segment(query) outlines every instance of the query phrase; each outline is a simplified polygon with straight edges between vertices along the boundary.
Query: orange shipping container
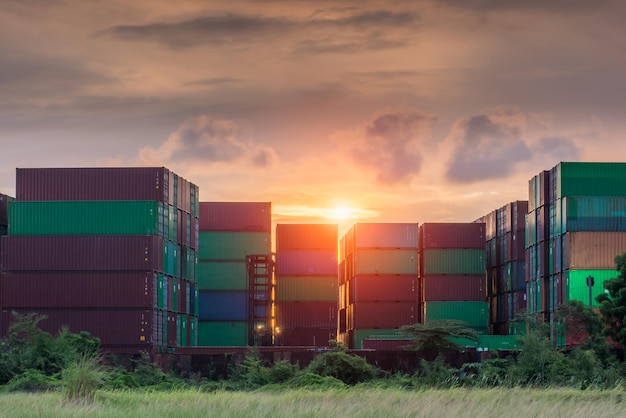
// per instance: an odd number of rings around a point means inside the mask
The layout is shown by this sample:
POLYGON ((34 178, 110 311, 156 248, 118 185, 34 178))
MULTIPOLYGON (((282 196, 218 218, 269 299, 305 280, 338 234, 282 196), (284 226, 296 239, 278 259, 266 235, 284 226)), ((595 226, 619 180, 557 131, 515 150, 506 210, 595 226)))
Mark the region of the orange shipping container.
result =
POLYGON ((565 242, 564 245, 565 269, 615 269, 615 264, 614 259, 616 255, 626 253, 626 232, 571 232, 566 234, 564 238, 565 242))

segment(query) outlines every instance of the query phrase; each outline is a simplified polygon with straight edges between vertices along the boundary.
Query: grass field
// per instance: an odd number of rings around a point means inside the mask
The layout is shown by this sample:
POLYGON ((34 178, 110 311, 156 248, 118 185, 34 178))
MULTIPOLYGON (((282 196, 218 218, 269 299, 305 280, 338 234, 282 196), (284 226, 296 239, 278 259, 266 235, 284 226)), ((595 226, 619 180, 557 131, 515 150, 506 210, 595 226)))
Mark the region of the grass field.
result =
POLYGON ((178 392, 100 391, 93 402, 73 403, 66 401, 61 393, 21 394, 0 394, 0 416, 5 417, 190 417, 284 417, 447 417, 548 417, 553 418, 626 417, 626 391, 619 389, 608 391, 581 391, 565 389, 456 389, 414 391, 362 388, 357 387, 335 390, 300 390, 204 393, 188 390, 178 392))

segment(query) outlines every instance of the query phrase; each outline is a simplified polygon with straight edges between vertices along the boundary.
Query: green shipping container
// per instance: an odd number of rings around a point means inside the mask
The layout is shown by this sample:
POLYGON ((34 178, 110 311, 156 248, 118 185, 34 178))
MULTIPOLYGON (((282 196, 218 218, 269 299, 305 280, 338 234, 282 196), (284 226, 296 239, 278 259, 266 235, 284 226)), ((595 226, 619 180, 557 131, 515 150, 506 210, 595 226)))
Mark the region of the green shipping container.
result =
POLYGON ((166 221, 164 217, 164 203, 155 201, 15 201, 10 206, 9 212, 10 220, 10 235, 19 235, 154 235, 165 236, 166 227, 166 221))
POLYGON ((248 346, 248 321, 198 321, 198 346, 248 346))
POLYGON ((173 242, 169 241, 164 241, 164 260, 163 258, 164 273, 173 276, 179 276, 180 272, 179 273, 180 257, 181 249, 179 245, 173 242))
POLYGON ((210 232, 200 232, 199 241, 199 250, 198 257, 199 261, 208 260, 245 260, 246 255, 255 254, 268 254, 271 252, 270 233, 266 232, 224 232, 212 231, 210 232))
POLYGON ((519 349, 518 336, 516 335, 483 335, 479 335, 480 342, 478 342, 463 338, 450 338, 450 340, 464 347, 475 347, 483 351, 511 350, 515 350, 519 349))
POLYGON ((354 253, 354 275, 385 274, 397 274, 418 275, 418 249, 357 249, 354 253))
POLYGON ((508 324, 508 331, 509 335, 514 335, 521 336, 526 335, 526 322, 522 321, 510 321, 508 324))
POLYGON ((178 242, 178 211, 175 207, 170 205, 168 208, 168 234, 167 239, 174 242, 178 242))
POLYGON ((571 300, 577 300, 582 302, 589 307, 589 289, 586 278, 590 276, 594 278, 594 284, 592 288, 592 307, 597 308, 599 305, 595 298, 606 291, 602 282, 616 277, 620 274, 615 270, 569 270, 565 272, 566 288, 566 297, 565 304, 571 300))
POLYGON ((564 162, 557 165, 556 170, 556 188, 557 198, 568 196, 623 196, 626 189, 626 163, 576 162, 564 162))
POLYGON ((424 302, 424 322, 435 320, 452 319, 466 322, 468 326, 477 329, 487 329, 488 325, 488 302, 472 301, 436 301, 434 302, 424 302))
POLYGON ((246 290, 248 286, 247 270, 245 261, 222 262, 218 261, 208 261, 204 260, 198 262, 197 266, 196 277, 198 288, 205 290, 246 290))
POLYGON ((486 267, 485 262, 485 249, 428 249, 423 251, 422 256, 423 267, 422 276, 440 274, 463 274, 474 275, 485 274, 486 267))
POLYGON ((180 281, 179 279, 174 277, 169 279, 172 280, 172 287, 171 285, 172 293, 172 302, 171 311, 174 312, 178 312, 179 304, 178 304, 180 289, 180 281))
POLYGON ((276 279, 276 301, 315 301, 338 302, 338 278, 335 276, 299 276, 295 277, 289 276, 281 276, 276 279))
POLYGON ((167 301, 166 297, 167 293, 167 284, 162 274, 159 274, 158 277, 157 300, 157 308, 161 310, 167 309, 167 301))
POLYGON ((407 339, 407 340, 411 338, 407 335, 402 333, 396 329, 354 329, 353 332, 352 342, 351 340, 348 344, 352 344, 352 348, 357 349, 362 349, 362 341, 367 338, 373 338, 396 339, 400 340, 407 339))

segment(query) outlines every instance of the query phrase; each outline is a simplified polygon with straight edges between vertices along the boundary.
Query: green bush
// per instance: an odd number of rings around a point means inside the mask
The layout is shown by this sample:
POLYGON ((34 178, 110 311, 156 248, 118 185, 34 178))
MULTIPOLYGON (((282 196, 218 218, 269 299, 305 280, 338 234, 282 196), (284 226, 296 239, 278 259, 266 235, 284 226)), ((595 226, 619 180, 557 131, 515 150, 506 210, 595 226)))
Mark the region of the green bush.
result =
POLYGON ((287 386, 291 388, 309 388, 332 389, 344 388, 346 385, 343 381, 331 376, 321 376, 318 374, 308 371, 302 371, 301 373, 297 373, 296 376, 287 382, 287 386))
POLYGON ((340 380, 345 383, 350 385, 371 380, 376 377, 376 369, 365 361, 362 357, 351 355, 341 351, 332 351, 318 355, 309 365, 305 370, 323 376, 330 376, 340 380))
POLYGON ((93 398, 97 389, 103 385, 105 378, 105 373, 99 362, 99 357, 93 356, 81 355, 76 358, 74 362, 65 367, 61 373, 61 381, 66 399, 70 401, 91 401, 93 398))
POLYGON ((55 389, 58 384, 58 380, 54 377, 45 375, 42 371, 34 369, 29 369, 20 374, 13 376, 6 384, 2 386, 2 391, 7 392, 41 392, 55 389))

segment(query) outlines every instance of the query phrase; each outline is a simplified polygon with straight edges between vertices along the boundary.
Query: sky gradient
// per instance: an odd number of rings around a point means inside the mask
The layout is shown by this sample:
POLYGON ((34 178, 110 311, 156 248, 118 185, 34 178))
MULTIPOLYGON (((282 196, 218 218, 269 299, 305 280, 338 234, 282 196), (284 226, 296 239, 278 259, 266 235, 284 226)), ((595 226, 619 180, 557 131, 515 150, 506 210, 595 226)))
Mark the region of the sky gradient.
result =
POLYGON ((2 0, 0 26, 0 193, 14 195, 15 167, 134 166, 165 166, 200 186, 201 201, 272 201, 275 222, 340 222, 340 232, 353 222, 469 222, 511 201, 527 199, 528 179, 562 161, 623 161, 626 156, 626 96, 624 40, 626 36, 626 3, 618 0, 569 0, 311 1, 303 0, 165 1, 2 0))

